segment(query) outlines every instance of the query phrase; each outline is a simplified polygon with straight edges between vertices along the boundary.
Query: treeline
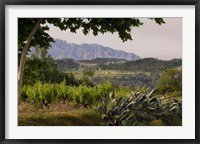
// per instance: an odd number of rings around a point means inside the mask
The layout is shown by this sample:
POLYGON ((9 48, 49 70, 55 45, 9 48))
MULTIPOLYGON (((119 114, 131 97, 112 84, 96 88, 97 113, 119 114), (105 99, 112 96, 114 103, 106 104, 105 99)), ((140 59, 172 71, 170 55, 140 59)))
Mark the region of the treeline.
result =
MULTIPOLYGON (((90 60, 86 60, 76 61, 72 59, 63 59, 57 60, 55 61, 58 66, 58 69, 61 71, 72 70, 77 70, 80 68, 84 68, 82 65, 81 67, 79 63, 92 64, 97 64, 95 65, 89 66, 90 69, 99 70, 99 69, 106 70, 114 70, 131 71, 150 72, 160 72, 165 70, 169 68, 181 67, 182 65, 182 60, 180 59, 175 59, 167 61, 168 60, 161 60, 154 58, 146 58, 134 61, 128 61, 120 59, 100 58, 95 58, 97 59, 90 60)), ((88 68, 88 65, 85 67, 88 68)))
POLYGON ((118 85, 129 87, 136 87, 134 88, 139 87, 137 88, 142 87, 147 87, 152 88, 156 87, 157 81, 159 77, 159 73, 153 73, 146 75, 148 74, 143 73, 139 73, 139 74, 123 76, 116 77, 118 76, 112 77, 97 77, 91 78, 91 81, 95 83, 102 83, 106 80, 109 79, 113 84, 118 85))
POLYGON ((122 70, 133 71, 150 72, 158 72, 163 71, 169 68, 180 67, 182 66, 182 60, 180 59, 175 59, 167 61, 161 60, 159 60, 155 58, 144 58, 146 59, 142 59, 135 61, 130 61, 123 63, 114 64, 104 65, 103 65, 98 66, 103 70, 122 70))
POLYGON ((61 71, 76 70, 78 70, 80 66, 79 62, 78 64, 74 59, 70 59, 65 58, 61 59, 55 60, 55 62, 57 65, 58 70, 61 71))

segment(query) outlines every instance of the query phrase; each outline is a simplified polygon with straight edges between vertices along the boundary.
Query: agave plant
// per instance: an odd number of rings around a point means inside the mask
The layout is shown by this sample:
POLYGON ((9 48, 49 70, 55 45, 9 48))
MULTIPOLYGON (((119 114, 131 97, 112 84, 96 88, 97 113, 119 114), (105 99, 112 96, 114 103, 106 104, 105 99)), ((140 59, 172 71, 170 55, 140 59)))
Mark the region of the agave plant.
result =
POLYGON ((106 93, 105 92, 105 96, 98 107, 98 109, 102 114, 102 118, 105 120, 109 121, 109 125, 117 126, 136 125, 150 125, 150 122, 156 119, 162 119, 166 121, 164 122, 168 122, 170 121, 170 117, 174 117, 175 116, 181 118, 182 114, 182 102, 175 99, 169 100, 165 98, 162 96, 153 95, 153 94, 155 90, 154 88, 149 94, 145 94, 141 92, 132 92, 130 96, 126 98, 121 97, 117 99, 114 96, 114 88, 112 88, 112 94, 106 93))

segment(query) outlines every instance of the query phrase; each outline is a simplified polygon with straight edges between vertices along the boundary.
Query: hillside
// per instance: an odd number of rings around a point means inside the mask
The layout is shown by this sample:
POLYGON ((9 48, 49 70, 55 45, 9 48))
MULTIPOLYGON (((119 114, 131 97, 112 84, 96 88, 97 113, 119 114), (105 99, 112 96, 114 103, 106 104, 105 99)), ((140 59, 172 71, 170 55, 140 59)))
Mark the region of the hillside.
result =
POLYGON ((68 70, 88 69, 92 69, 97 70, 101 69, 104 70, 114 70, 131 71, 150 72, 158 72, 166 70, 168 68, 181 67, 182 65, 182 61, 181 59, 165 60, 161 60, 154 58, 147 58, 141 59, 134 61, 127 61, 123 59, 119 59, 99 58, 94 58, 96 59, 88 60, 81 60, 77 61, 72 59, 64 59, 56 60, 56 64, 58 65, 59 70, 63 71, 68 70))
POLYGON ((124 63, 110 64, 103 64, 99 66, 101 69, 106 70, 113 70, 111 69, 118 70, 136 71, 151 72, 157 72, 166 70, 167 68, 171 68, 178 67, 182 66, 182 60, 180 59, 175 59, 167 61, 168 60, 161 60, 154 58, 146 58, 135 61, 128 61, 124 63))

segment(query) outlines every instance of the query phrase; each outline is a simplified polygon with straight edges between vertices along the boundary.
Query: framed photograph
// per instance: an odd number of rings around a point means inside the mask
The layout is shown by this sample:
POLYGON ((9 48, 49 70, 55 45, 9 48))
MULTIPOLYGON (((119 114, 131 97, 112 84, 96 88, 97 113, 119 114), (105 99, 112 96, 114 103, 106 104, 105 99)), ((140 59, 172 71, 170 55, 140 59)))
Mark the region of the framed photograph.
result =
POLYGON ((140 1, 136 0, 115 1, 67 0, 54 1, 14 0, 1 1, 0 34, 0 55, 1 59, 0 68, 1 91, 0 102, 0 143, 7 143, 136 143, 181 143, 196 144, 200 143, 199 138, 199 86, 199 39, 200 31, 199 27, 200 5, 199 0, 161 1, 153 0, 149 1, 145 0, 140 1))

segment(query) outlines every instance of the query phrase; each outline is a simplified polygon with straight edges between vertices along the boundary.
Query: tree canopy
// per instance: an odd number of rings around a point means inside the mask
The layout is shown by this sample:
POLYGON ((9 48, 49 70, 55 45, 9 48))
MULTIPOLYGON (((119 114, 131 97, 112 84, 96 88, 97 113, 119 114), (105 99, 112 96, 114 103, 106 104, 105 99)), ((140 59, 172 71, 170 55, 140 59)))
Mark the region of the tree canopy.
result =
POLYGON ((163 93, 177 91, 182 91, 182 69, 180 68, 170 68, 172 69, 167 69, 167 70, 160 73, 160 78, 159 78, 157 87, 159 88, 159 91, 163 93))

